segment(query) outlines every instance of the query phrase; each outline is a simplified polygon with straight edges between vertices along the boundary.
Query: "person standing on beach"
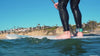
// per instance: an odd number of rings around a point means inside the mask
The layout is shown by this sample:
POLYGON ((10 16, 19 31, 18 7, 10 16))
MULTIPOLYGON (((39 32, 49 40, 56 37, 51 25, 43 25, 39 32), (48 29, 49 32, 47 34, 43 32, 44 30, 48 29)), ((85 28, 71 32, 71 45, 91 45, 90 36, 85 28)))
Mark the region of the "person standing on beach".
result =
POLYGON ((70 1, 70 4, 73 15, 76 23, 76 34, 78 37, 82 37, 83 35, 82 30, 83 32, 81 18, 82 18, 81 15, 81 11, 80 13, 79 6, 78 7, 80 0, 58 0, 58 2, 54 4, 54 6, 57 10, 58 9, 60 15, 61 21, 63 26, 64 32, 62 35, 55 37, 58 39, 66 39, 71 38, 71 33, 69 27, 69 16, 66 8, 69 1, 70 1))

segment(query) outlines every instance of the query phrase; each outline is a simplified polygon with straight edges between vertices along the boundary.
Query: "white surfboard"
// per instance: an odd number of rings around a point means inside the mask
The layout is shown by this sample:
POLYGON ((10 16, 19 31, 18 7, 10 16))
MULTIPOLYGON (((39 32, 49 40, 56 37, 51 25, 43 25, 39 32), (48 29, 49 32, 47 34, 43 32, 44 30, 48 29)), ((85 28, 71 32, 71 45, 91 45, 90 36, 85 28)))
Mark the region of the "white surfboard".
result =
MULTIPOLYGON (((27 38, 36 38, 41 39, 45 38, 55 40, 59 40, 55 37, 57 36, 33 36, 21 35, 11 34, 9 34, 5 37, 8 39, 14 39, 27 38)), ((96 35, 92 36, 90 35, 86 35, 82 37, 78 37, 72 36, 71 39, 78 39, 91 38, 100 38, 100 35, 96 35)))

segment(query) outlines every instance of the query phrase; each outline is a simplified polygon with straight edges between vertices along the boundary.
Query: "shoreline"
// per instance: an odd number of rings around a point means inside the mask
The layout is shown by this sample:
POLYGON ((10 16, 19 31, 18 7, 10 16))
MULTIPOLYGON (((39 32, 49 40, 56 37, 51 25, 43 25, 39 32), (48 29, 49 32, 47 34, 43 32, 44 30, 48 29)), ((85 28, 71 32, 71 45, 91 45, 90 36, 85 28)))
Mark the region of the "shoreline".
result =
MULTIPOLYGON (((12 34, 22 35, 35 36, 55 36, 59 35, 63 33, 63 28, 59 27, 61 28, 58 28, 54 30, 49 31, 45 30, 38 30, 30 32, 26 32, 14 33, 9 33, 12 34)), ((98 28, 93 31, 95 32, 85 33, 83 34, 100 34, 100 28, 98 28)), ((5 34, 0 34, 0 39, 7 39, 6 36, 8 33, 3 33, 5 34)))

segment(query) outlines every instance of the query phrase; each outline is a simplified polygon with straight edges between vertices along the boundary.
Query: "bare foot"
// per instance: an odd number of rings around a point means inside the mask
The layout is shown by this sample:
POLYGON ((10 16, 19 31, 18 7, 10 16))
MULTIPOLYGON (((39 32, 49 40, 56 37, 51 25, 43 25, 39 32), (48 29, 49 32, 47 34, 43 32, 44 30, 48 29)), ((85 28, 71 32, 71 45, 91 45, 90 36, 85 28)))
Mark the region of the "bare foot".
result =
POLYGON ((79 37, 83 37, 83 33, 82 32, 78 32, 77 35, 79 37))
POLYGON ((71 34, 70 31, 66 31, 61 35, 56 37, 56 39, 70 39, 71 38, 71 34))

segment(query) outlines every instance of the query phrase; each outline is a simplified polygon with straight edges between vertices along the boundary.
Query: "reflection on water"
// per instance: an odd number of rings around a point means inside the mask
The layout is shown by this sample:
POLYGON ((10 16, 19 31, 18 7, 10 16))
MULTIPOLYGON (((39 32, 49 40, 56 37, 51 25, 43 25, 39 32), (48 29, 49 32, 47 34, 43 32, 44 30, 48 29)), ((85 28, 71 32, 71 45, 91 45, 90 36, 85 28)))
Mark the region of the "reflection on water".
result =
POLYGON ((81 55, 82 53, 86 53, 86 51, 82 46, 85 42, 78 39, 74 40, 75 39, 71 40, 66 40, 60 41, 56 43, 56 46, 59 46, 57 47, 61 49, 60 52, 61 53, 68 55, 81 55), (59 43, 60 43, 60 44, 59 45, 59 43))

